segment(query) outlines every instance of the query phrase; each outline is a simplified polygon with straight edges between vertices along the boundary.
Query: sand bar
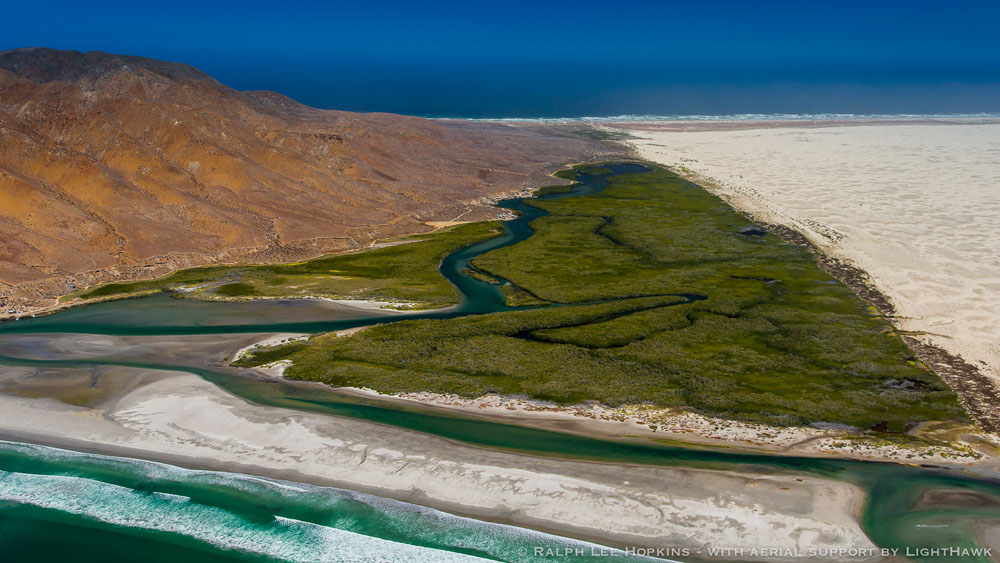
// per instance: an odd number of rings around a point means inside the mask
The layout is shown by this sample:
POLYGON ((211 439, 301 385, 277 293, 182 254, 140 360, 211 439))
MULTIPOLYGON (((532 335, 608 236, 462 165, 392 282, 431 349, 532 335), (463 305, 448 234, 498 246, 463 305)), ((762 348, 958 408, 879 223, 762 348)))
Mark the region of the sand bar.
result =
POLYGON ((93 408, 71 406, 48 398, 0 396, 1 428, 5 437, 119 455, 166 461, 178 465, 234 471, 359 490, 467 515, 617 545, 660 547, 738 546, 823 547, 873 547, 856 520, 865 494, 850 484, 802 475, 763 474, 596 463, 534 457, 458 444, 438 437, 374 423, 250 404, 193 375, 132 368, 103 369, 140 371, 147 382, 93 408))
MULTIPOLYGON (((764 452, 774 454, 910 464, 915 462, 956 468, 993 476, 1000 474, 1000 459, 996 454, 1000 447, 1000 438, 980 431, 971 425, 929 422, 910 430, 911 435, 940 440, 947 434, 947 442, 931 446, 917 442, 907 445, 874 438, 866 440, 847 427, 780 426, 710 417, 689 410, 661 408, 654 405, 626 405, 614 407, 592 403, 563 405, 526 398, 490 394, 472 398, 426 392, 385 394, 368 389, 335 388, 338 393, 375 398, 382 402, 429 410, 440 410, 496 422, 612 440, 668 442, 691 447, 723 448, 730 451, 764 452)), ((268 376, 269 371, 256 368, 268 376)))

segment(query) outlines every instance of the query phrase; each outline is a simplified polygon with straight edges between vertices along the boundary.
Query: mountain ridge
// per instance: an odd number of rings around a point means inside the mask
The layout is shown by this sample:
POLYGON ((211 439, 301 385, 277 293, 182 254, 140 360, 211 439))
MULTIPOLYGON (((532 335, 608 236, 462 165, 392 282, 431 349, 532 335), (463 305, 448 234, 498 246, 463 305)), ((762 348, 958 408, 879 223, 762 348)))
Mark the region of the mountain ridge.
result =
POLYGON ((363 114, 311 108, 275 92, 233 90, 192 66, 124 55, 30 48, 0 52, 0 235, 0 303, 4 310, 40 307, 77 288, 111 280, 153 277, 177 268, 229 261, 282 262, 356 248, 378 237, 429 230, 426 221, 448 220, 472 208, 466 219, 495 217, 488 200, 548 181, 546 175, 566 163, 594 158, 614 150, 592 141, 510 126, 436 121, 390 114, 363 114))

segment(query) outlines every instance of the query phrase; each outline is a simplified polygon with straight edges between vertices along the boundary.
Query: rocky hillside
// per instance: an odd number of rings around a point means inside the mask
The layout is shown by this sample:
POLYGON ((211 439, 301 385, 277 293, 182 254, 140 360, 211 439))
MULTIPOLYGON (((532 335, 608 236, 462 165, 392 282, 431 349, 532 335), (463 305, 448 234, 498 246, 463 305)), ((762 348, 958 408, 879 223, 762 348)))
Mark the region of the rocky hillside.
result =
POLYGON ((360 114, 312 109, 274 92, 238 92, 187 65, 129 56, 31 48, 0 52, 0 302, 6 310, 39 307, 78 287, 114 279, 151 277, 179 267, 219 262, 291 260, 354 247, 381 236, 429 229, 424 222, 487 216, 484 200, 545 182, 545 174, 564 164, 593 157, 606 149, 595 142, 507 126, 434 121, 390 114, 360 114))

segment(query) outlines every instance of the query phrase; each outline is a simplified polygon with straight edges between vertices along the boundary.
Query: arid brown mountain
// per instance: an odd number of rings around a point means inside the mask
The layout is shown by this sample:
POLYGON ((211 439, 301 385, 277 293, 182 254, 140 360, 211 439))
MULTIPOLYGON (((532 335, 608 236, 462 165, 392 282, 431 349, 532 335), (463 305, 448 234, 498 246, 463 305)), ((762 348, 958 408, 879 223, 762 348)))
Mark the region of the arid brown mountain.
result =
POLYGON ((508 126, 434 121, 390 114, 361 114, 313 109, 274 92, 238 92, 190 66, 130 56, 33 48, 0 52, 0 303, 6 308, 38 307, 75 288, 109 280, 151 277, 176 268, 217 262, 290 260, 357 246, 382 235, 428 230, 423 221, 451 219, 473 208, 464 218, 488 216, 484 200, 546 181, 544 175, 563 164, 595 157, 608 148, 590 141, 508 126))

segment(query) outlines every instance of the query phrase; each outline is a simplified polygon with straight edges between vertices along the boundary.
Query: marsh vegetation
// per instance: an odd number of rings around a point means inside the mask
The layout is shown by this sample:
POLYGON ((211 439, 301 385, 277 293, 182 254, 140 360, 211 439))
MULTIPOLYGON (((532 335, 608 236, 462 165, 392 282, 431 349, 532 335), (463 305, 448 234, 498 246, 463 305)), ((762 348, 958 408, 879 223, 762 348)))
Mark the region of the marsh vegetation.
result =
POLYGON ((275 265, 203 267, 183 270, 162 278, 146 281, 108 284, 73 295, 82 299, 110 298, 177 288, 191 288, 181 295, 203 299, 226 298, 271 297, 275 298, 320 297, 415 302, 426 308, 440 307, 457 303, 460 297, 456 288, 438 273, 437 266, 445 256, 466 245, 500 235, 504 231, 497 221, 461 225, 428 235, 416 235, 393 240, 394 245, 364 252, 335 255, 299 263, 275 265))
MULTIPOLYGON (((521 242, 474 258, 474 268, 511 282, 508 298, 543 306, 461 318, 411 320, 371 327, 346 339, 328 335, 243 360, 245 366, 288 357, 294 362, 286 377, 321 381, 336 386, 367 387, 386 392, 427 391, 475 396, 492 392, 570 403, 592 400, 611 405, 649 403, 666 407, 684 406, 709 415, 777 424, 841 423, 859 427, 901 431, 911 423, 928 420, 968 420, 952 391, 931 371, 920 365, 886 320, 872 312, 851 290, 820 269, 814 255, 769 233, 748 233, 752 223, 706 191, 666 170, 608 175, 609 170, 594 166, 578 169, 578 174, 607 175, 608 188, 590 195, 525 202, 549 212, 531 224, 536 234, 521 242)), ((450 234, 473 241, 487 233, 470 228, 450 234)), ((382 272, 376 253, 364 264, 382 272)), ((410 260, 426 259, 429 255, 409 255, 410 260)), ((403 254, 417 245, 398 247, 403 254)))

